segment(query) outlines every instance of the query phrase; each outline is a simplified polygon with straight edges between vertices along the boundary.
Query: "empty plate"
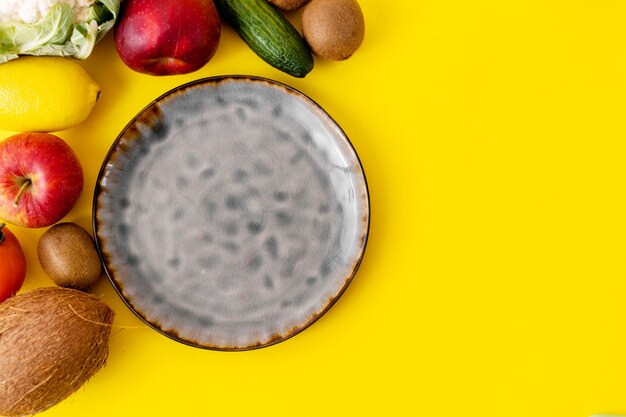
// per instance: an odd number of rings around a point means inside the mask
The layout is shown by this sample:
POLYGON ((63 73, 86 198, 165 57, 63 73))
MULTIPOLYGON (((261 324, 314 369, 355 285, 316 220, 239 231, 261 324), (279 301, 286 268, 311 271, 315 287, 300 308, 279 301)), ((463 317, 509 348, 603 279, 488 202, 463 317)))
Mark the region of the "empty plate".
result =
POLYGON ((110 280, 126 304, 150 326, 173 339, 197 347, 222 350, 242 350, 267 346, 284 340, 309 326, 333 305, 354 276, 364 254, 369 226, 369 196, 363 171, 357 155, 343 131, 320 106, 295 89, 267 79, 243 76, 205 78, 176 88, 152 102, 127 125, 114 142, 102 166, 94 195, 94 229, 97 246, 110 280))

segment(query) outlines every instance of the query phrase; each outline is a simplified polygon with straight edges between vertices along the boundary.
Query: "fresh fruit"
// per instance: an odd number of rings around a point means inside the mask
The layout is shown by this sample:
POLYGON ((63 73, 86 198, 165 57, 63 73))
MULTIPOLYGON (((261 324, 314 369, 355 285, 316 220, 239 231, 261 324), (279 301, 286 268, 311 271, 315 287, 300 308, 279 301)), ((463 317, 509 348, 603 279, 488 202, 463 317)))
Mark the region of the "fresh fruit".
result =
POLYGON ((50 408, 75 392, 105 364, 108 354, 108 344, 114 313, 107 305, 95 297, 82 292, 66 288, 48 287, 19 294, 0 304, 1 335, 0 340, 0 416, 17 416, 32 415, 50 408))
POLYGON ((338 61, 348 59, 360 46, 364 38, 365 27, 363 14, 357 0, 312 0, 305 8, 302 15, 302 28, 304 37, 315 55, 325 59, 338 61))
POLYGON ((117 52, 124 63, 130 68, 138 72, 153 75, 169 75, 189 73, 200 69, 213 57, 218 47, 221 30, 220 18, 212 0, 124 0, 122 4, 118 22, 114 29, 114 36, 117 52))
POLYGON ((19 132, 48 132, 64 130, 79 124, 87 118, 100 94, 100 88, 77 62, 69 58, 57 57, 22 57, 0 65, 0 125, 0 129, 19 132))
POLYGON ((38 244, 38 258, 43 269, 57 285, 82 290, 87 290, 93 286, 102 274, 102 268, 99 256, 95 248, 94 242, 88 232, 79 225, 72 223, 58 223, 46 231, 40 238, 38 244))
POLYGON ((5 223, 0 223, 0 303, 17 293, 24 283, 26 271, 26 260, 20 244, 16 237, 10 230, 5 227, 5 223))
POLYGON ((0 142, 0 218, 10 223, 27 227, 44 227, 56 223, 68 213, 76 203, 82 191, 84 179, 80 162, 70 146, 57 136, 47 133, 19 133, 0 142))
POLYGON ((265 0, 216 0, 216 5, 220 14, 234 29, 239 35, 257 55, 269 64, 282 71, 295 77, 303 77, 311 71, 314 65, 314 60, 304 39, 287 19, 274 7, 265 0))
POLYGON ((291 11, 296 10, 303 6, 311 0, 267 0, 272 4, 278 8, 285 11, 291 11))

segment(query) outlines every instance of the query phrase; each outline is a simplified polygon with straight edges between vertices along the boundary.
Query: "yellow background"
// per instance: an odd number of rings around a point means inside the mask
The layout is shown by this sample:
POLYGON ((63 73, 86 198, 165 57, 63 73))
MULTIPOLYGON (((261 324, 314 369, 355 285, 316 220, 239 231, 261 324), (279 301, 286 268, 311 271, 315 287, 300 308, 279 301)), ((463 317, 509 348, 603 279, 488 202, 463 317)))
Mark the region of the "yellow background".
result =
MULTIPOLYGON (((549 1, 453 0, 360 1, 366 20, 366 38, 360 50, 346 62, 316 61, 316 68, 304 79, 291 78, 261 62, 229 28, 224 28, 219 51, 201 71, 183 76, 156 78, 131 72, 119 61, 110 35, 83 64, 104 91, 89 119, 79 127, 59 133, 79 154, 87 181, 78 206, 65 218, 90 228, 93 188, 100 165, 112 141, 128 121, 152 99, 186 81, 219 74, 249 74, 272 78, 297 88, 321 104, 347 132, 363 162, 371 193, 371 236, 361 269, 341 300, 317 323, 292 339, 262 350, 234 353, 206 351, 181 345, 147 328, 128 311, 104 277, 94 291, 117 311, 108 364, 79 392, 42 416, 298 416, 584 417, 601 412, 626 413, 626 164, 626 5, 623 1, 555 0, 549 1)), ((35 244, 43 231, 12 227, 24 246, 29 268, 25 289, 51 284, 38 265, 35 244)))

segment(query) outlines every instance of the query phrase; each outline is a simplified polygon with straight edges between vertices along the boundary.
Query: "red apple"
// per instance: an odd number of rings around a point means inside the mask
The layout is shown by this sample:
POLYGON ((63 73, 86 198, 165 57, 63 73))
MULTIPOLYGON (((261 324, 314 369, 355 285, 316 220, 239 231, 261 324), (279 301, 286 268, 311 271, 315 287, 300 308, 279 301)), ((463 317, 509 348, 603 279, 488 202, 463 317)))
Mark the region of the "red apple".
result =
POLYGON ((52 225, 64 217, 75 205, 82 191, 84 179, 80 162, 70 146, 57 136, 46 133, 19 133, 0 142, 0 218, 15 225, 35 228, 52 225))
POLYGON ((212 0, 126 0, 121 3, 119 18, 114 30, 114 38, 117 51, 123 62, 130 68, 138 72, 153 75, 169 75, 189 73, 201 69, 213 56, 218 46, 221 32, 221 22, 216 8, 212 0))

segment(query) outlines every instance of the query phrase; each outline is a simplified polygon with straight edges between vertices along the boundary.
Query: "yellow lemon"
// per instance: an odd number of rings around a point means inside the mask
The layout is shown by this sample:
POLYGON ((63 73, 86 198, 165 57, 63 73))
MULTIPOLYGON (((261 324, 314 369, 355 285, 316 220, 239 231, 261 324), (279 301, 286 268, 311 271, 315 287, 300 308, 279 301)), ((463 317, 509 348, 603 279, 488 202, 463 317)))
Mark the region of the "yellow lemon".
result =
POLYGON ((22 132, 48 132, 68 129, 84 121, 90 113, 100 94, 100 88, 77 62, 69 58, 59 57, 21 57, 0 65, 0 129, 22 132))

